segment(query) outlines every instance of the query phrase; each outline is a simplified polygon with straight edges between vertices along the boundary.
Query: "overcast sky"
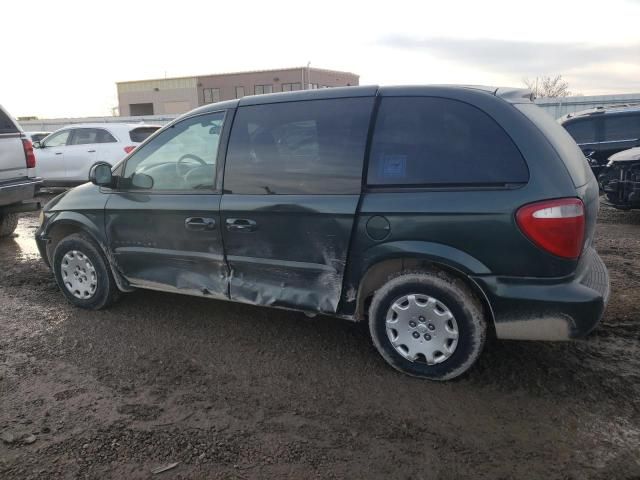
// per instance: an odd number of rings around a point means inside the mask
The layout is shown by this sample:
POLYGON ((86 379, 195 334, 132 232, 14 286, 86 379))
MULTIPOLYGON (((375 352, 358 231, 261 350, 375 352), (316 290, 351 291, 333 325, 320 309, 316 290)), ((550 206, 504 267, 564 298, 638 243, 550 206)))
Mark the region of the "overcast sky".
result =
POLYGON ((37 115, 41 118, 69 116, 108 115, 117 104, 115 81, 297 66, 310 62, 315 67, 350 71, 360 75, 361 84, 403 84, 458 83, 521 86, 523 77, 563 74, 573 91, 584 95, 640 92, 640 0, 518 1, 358 1, 212 1, 112 0, 105 2, 59 0, 27 1, 2 3, 2 54, 0 58, 0 102, 15 116, 37 115))

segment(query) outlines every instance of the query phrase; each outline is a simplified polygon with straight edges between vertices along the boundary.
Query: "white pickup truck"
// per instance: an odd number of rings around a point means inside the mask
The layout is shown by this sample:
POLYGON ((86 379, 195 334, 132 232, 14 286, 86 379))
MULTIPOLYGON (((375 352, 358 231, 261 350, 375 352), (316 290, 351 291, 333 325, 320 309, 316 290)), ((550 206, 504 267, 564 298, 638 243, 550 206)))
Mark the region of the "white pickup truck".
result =
POLYGON ((34 200, 36 189, 42 181, 35 176, 35 165, 36 161, 31 140, 27 138, 15 120, 0 106, 0 238, 10 235, 16 230, 18 219, 18 213, 40 209, 39 203, 34 200))

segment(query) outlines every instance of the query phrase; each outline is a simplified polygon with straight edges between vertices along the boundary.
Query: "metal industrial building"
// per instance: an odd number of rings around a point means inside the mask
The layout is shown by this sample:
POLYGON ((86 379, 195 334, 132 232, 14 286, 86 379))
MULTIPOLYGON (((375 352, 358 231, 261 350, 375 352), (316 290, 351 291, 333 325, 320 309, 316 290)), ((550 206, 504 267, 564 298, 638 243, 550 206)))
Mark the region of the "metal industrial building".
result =
POLYGON ((205 104, 242 97, 248 95, 298 90, 345 86, 354 86, 359 84, 359 76, 353 73, 306 67, 253 71, 196 76, 121 82, 117 83, 119 110, 120 116, 137 116, 179 114, 205 104))

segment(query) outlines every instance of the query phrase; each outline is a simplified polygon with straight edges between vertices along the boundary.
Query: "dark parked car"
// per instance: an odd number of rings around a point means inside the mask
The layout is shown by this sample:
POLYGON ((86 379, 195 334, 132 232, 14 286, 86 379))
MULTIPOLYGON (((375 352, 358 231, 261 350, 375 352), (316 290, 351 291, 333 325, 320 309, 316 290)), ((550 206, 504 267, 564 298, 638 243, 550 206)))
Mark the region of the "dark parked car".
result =
POLYGON ((99 163, 91 169, 90 182, 50 201, 36 237, 43 259, 50 265, 63 294, 76 306, 91 309, 105 308, 123 292, 145 288, 330 315, 368 322, 375 347, 392 366, 413 376, 448 380, 466 371, 480 355, 489 331, 505 339, 564 340, 585 336, 598 324, 608 297, 608 273, 592 245, 598 207, 598 185, 582 154, 568 134, 521 91, 455 87, 370 87, 328 89, 247 97, 198 108, 163 128, 114 168, 99 163))
POLYGON ((640 146, 640 105, 633 105, 591 109, 567 115, 558 120, 574 139, 588 159, 594 172, 597 177, 606 165, 610 156, 616 153, 633 147, 640 146))

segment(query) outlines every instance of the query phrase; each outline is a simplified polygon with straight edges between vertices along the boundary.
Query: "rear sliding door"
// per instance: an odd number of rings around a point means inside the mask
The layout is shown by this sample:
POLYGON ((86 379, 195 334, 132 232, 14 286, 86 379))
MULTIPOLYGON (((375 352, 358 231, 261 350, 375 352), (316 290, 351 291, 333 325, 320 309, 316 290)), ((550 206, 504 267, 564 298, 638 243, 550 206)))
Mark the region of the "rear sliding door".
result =
POLYGON ((222 229, 227 261, 230 269, 230 297, 234 300, 257 304, 292 307, 314 311, 333 312, 337 310, 352 229, 360 195, 366 140, 373 103, 373 97, 313 100, 244 106, 237 110, 227 152, 221 212, 222 229))

